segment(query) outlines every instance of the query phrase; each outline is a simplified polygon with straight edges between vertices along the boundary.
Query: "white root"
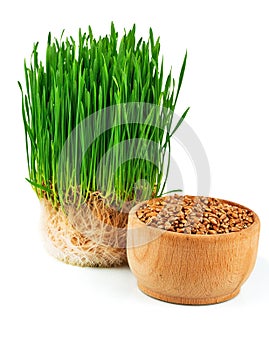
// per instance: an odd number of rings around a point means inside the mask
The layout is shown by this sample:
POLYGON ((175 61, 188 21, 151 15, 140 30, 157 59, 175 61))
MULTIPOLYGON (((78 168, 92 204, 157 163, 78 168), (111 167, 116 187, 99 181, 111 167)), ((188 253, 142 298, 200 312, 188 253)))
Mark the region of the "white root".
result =
POLYGON ((55 208, 46 198, 41 201, 42 210, 43 232, 47 248, 51 255, 66 263, 78 266, 87 267, 109 267, 122 265, 127 262, 126 253, 126 233, 128 217, 128 213, 118 212, 106 206, 103 200, 93 193, 88 204, 83 205, 78 209, 74 206, 65 206, 63 211, 62 207, 55 208))

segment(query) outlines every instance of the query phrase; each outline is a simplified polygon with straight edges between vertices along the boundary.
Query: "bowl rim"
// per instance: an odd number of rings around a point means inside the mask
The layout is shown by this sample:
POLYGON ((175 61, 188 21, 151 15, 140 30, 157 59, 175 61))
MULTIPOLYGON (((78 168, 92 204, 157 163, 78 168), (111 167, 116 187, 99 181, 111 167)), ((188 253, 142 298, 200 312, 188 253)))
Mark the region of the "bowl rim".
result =
MULTIPOLYGON (((136 214, 137 210, 146 203, 151 200, 159 200, 171 196, 171 195, 159 197, 143 201, 137 204, 130 210, 129 215, 131 217, 136 221, 136 224, 149 230, 154 230, 160 231, 160 235, 166 235, 178 237, 183 237, 186 239, 227 239, 227 237, 233 238, 231 237, 246 234, 256 228, 259 230, 260 226, 260 220, 257 214, 251 209, 245 206, 235 202, 228 200, 214 197, 206 196, 183 195, 181 196, 196 197, 204 197, 209 198, 216 199, 225 203, 237 206, 241 208, 246 209, 252 212, 254 217, 254 220, 252 224, 246 228, 242 229, 238 231, 225 233, 215 234, 189 234, 171 231, 148 225, 141 221, 136 214)), ((129 228, 129 222, 128 224, 128 230, 129 228)))

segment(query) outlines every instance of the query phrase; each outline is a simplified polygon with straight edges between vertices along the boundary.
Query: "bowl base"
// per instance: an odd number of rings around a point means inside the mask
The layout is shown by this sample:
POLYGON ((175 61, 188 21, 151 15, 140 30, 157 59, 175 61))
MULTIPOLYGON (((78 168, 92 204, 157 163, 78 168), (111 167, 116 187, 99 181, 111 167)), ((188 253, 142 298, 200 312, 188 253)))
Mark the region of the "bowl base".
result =
POLYGON ((181 297, 166 295, 151 290, 138 283, 138 286, 141 291, 147 295, 156 299, 171 303, 189 305, 203 305, 214 304, 224 302, 229 300, 233 298, 239 294, 240 290, 240 288, 237 289, 233 292, 229 294, 222 296, 213 297, 197 298, 189 298, 181 297))

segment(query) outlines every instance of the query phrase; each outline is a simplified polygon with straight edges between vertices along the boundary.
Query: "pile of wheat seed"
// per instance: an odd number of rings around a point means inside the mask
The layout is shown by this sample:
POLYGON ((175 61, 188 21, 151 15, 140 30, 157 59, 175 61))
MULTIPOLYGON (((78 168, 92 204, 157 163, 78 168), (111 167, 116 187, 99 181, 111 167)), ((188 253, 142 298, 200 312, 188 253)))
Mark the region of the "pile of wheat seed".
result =
POLYGON ((138 218, 147 225, 174 232, 190 234, 222 234, 239 231, 250 226, 254 222, 253 212, 247 209, 226 203, 218 199, 205 197, 180 196, 176 195, 150 200, 137 211, 138 218))

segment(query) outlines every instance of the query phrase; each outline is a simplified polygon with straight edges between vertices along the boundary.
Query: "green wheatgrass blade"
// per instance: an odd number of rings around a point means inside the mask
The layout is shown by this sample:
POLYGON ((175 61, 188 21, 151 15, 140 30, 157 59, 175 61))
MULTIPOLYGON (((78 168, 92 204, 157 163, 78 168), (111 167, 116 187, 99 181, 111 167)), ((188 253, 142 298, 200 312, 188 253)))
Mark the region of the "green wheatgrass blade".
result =
POLYGON ((185 118, 190 108, 189 106, 184 112, 179 120, 176 125, 172 132, 170 133, 169 137, 171 138, 172 136, 176 131, 179 127, 185 118))
POLYGON ((63 185, 67 186, 67 193, 73 193, 75 203, 77 194, 81 201, 86 200, 91 192, 101 190, 106 197, 122 202, 133 200, 138 196, 144 197, 145 193, 135 194, 135 187, 141 179, 147 180, 153 196, 162 195, 165 185, 168 167, 164 165, 165 154, 170 154, 170 139, 185 118, 189 109, 184 112, 171 132, 173 114, 181 87, 186 66, 187 51, 184 58, 177 84, 170 73, 164 77, 164 59, 160 57, 160 37, 155 41, 153 31, 150 27, 148 41, 137 38, 135 25, 120 37, 112 21, 109 35, 96 38, 90 26, 85 34, 80 28, 77 41, 72 37, 53 39, 51 33, 48 34, 45 64, 40 59, 38 53, 38 43, 34 44, 30 64, 24 61, 25 88, 19 83, 22 96, 22 115, 25 135, 29 180, 40 198, 46 196, 55 206, 59 206, 59 192, 63 185), (74 157, 73 169, 69 169, 67 161, 65 173, 58 176, 58 162, 64 144, 73 131, 83 120, 90 116, 94 119, 93 130, 88 130, 89 135, 85 135, 81 129, 76 129, 74 144, 69 151, 74 157), (136 123, 130 122, 129 116, 132 111, 127 109, 123 103, 148 103, 158 108, 146 111, 138 110, 136 123), (112 127, 105 132, 107 120, 102 117, 102 110, 116 105, 122 105, 109 114, 112 127), (133 139, 142 140, 137 144, 130 142, 129 152, 136 157, 125 162, 125 150, 120 144, 133 139), (97 180, 98 167, 104 156, 114 149, 118 150, 109 157, 110 164, 105 164, 105 168, 97 180), (79 179, 75 175, 79 165, 78 151, 81 147, 85 152, 81 160, 79 179), (93 137, 99 135, 86 151, 86 136, 93 137), (153 142, 155 148, 145 149, 143 141, 153 142), (155 160, 152 162, 143 158, 143 154, 155 160), (163 113, 162 108, 167 108, 172 111, 163 113), (108 173, 116 170, 115 174, 108 173))
POLYGON ((26 178, 26 182, 27 180, 33 187, 43 190, 41 191, 45 191, 49 193, 52 191, 47 187, 46 187, 34 182, 35 181, 31 181, 31 180, 26 178))
POLYGON ((185 71, 187 59, 187 51, 186 51, 183 62, 181 69, 180 74, 178 81, 178 85, 173 107, 175 107, 175 105, 177 101, 179 94, 182 84, 185 71))

